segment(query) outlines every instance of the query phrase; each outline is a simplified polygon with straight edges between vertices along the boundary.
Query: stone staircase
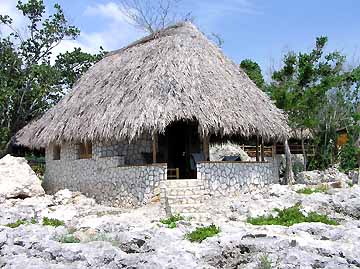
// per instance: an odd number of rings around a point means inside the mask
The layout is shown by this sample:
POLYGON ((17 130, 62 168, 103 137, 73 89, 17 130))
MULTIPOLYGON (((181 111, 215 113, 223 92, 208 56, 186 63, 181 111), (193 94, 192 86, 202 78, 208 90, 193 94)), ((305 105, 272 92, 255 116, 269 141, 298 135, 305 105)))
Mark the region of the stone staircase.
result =
POLYGON ((176 214, 180 214, 185 217, 190 217, 199 220, 207 220, 211 217, 204 208, 204 204, 209 197, 208 191, 206 189, 204 180, 194 179, 180 179, 178 180, 165 180, 160 183, 160 201, 162 206, 165 210, 167 216, 175 215, 176 214))

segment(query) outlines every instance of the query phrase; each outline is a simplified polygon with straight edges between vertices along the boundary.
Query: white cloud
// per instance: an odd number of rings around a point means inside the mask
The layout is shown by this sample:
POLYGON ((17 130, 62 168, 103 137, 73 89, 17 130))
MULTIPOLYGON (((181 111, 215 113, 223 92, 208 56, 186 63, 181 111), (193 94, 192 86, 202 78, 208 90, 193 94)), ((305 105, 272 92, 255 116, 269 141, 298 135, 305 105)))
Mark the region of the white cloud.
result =
MULTIPOLYGON (((26 20, 21 13, 21 12, 18 11, 16 7, 16 2, 18 1, 10 0, 0 0, 0 15, 9 15, 13 20, 13 26, 22 36, 26 35, 26 30, 27 32, 26 25, 26 20)), ((12 32, 8 27, 4 25, 0 25, 0 32, 1 34, 6 35, 12 32)))
POLYGON ((127 22, 129 21, 127 17, 124 13, 121 7, 117 4, 113 2, 108 2, 110 3, 102 4, 98 4, 95 6, 89 6, 85 9, 84 14, 84 15, 91 16, 101 16, 107 18, 108 18, 114 22, 127 22))
MULTIPOLYGON (((102 18, 101 25, 104 30, 98 31, 81 31, 81 35, 75 40, 63 40, 58 46, 53 49, 51 60, 53 63, 58 54, 74 50, 75 47, 80 47, 84 52, 94 53, 98 52, 101 45, 107 51, 118 49, 139 38, 145 34, 145 33, 131 25, 130 21, 126 16, 119 5, 113 2, 109 2, 104 4, 96 4, 88 7, 84 10, 83 15, 90 18, 97 19, 102 18)), ((13 18, 15 27, 26 36, 26 27, 27 21, 16 8, 16 0, 0 0, 0 14, 6 14, 13 18)), ((0 33, 6 35, 11 32, 6 26, 0 26, 0 33)))

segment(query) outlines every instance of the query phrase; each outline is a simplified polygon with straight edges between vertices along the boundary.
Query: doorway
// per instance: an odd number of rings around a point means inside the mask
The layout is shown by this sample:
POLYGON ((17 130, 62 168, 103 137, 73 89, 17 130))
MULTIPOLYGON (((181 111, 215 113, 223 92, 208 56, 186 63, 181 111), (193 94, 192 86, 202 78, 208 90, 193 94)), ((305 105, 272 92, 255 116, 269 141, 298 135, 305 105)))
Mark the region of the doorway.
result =
POLYGON ((192 158, 192 153, 199 153, 201 150, 200 143, 200 139, 198 131, 198 123, 189 121, 179 121, 173 123, 166 128, 165 135, 167 147, 168 178, 173 178, 174 170, 176 175, 177 174, 176 178, 185 179, 195 179, 197 175, 196 164, 192 158))

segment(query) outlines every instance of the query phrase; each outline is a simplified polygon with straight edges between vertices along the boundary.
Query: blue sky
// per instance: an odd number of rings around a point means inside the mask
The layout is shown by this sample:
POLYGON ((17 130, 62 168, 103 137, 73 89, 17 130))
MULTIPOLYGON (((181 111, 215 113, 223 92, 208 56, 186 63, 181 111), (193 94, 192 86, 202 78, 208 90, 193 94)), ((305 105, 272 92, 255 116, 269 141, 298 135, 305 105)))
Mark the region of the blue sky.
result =
MULTIPOLYGON (((316 37, 322 35, 329 36, 329 44, 328 49, 338 49, 348 56, 350 64, 359 63, 360 51, 360 0, 232 0, 182 0, 179 7, 184 12, 191 12, 195 18, 195 22, 201 30, 208 34, 213 32, 219 34, 224 41, 223 50, 231 59, 238 63, 245 58, 250 58, 258 62, 261 66, 265 75, 269 73, 270 67, 279 67, 283 54, 290 50, 307 50, 311 49, 316 37)), ((75 42, 67 41, 58 48, 57 52, 63 51, 75 46, 80 46, 86 50, 94 52, 102 44, 106 50, 117 49, 146 34, 129 25, 118 6, 117 0, 44 0, 49 7, 58 2, 63 8, 73 24, 81 29, 83 35, 75 42)), ((0 13, 6 12, 16 16, 14 9, 15 0, 0 0, 0 13)))

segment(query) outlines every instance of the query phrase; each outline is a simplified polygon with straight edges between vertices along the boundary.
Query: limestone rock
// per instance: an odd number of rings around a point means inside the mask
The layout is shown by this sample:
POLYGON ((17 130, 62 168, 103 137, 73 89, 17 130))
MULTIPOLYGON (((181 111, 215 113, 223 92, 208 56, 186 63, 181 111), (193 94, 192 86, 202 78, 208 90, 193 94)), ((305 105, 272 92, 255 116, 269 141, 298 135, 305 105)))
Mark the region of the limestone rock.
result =
POLYGON ((7 155, 0 160, 0 197, 2 196, 6 198, 21 198, 37 196, 44 195, 44 191, 41 185, 41 182, 38 178, 25 159, 20 157, 14 157, 10 155, 7 155))
POLYGON ((241 147, 242 146, 238 145, 228 142, 224 144, 219 144, 211 145, 209 150, 210 156, 210 160, 213 161, 220 161, 225 156, 239 156, 242 162, 243 161, 251 161, 251 159, 247 154, 241 147))
POLYGON ((296 183, 301 184, 313 185, 317 185, 323 183, 329 183, 330 186, 335 187, 346 187, 349 185, 346 183, 351 182, 351 180, 347 175, 339 171, 338 169, 334 168, 330 168, 323 171, 316 170, 310 171, 306 171, 298 173, 296 177, 296 183))

